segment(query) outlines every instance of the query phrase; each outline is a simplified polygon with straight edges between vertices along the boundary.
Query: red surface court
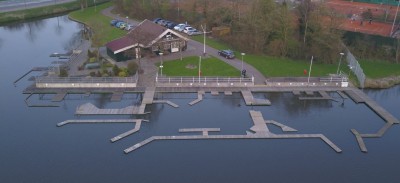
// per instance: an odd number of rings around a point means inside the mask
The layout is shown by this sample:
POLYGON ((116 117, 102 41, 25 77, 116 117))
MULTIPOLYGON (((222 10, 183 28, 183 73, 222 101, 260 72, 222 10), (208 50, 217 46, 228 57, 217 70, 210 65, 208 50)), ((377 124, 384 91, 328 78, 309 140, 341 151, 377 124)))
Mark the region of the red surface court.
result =
MULTIPOLYGON (((390 36, 391 31, 392 27, 392 22, 394 18, 396 12, 397 6, 393 6, 376 4, 372 4, 339 0, 330 0, 326 2, 327 6, 332 8, 339 13, 344 15, 348 18, 340 25, 341 29, 356 32, 386 36, 390 36), (364 20, 361 26, 361 14, 367 10, 370 9, 374 17, 383 17, 386 11, 389 12, 386 23, 382 22, 377 22, 373 20, 370 25, 368 20, 364 20), (351 18, 351 17, 353 17, 353 22, 351 18)), ((396 26, 393 30, 396 31, 396 26)))

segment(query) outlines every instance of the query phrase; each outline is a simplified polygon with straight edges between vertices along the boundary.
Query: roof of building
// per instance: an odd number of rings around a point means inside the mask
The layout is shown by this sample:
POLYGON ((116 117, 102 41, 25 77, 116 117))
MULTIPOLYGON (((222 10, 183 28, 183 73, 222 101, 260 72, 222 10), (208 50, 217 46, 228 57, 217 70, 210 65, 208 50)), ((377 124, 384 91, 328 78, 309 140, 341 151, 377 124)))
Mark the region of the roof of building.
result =
POLYGON ((114 54, 124 51, 133 47, 135 47, 138 45, 141 47, 147 48, 149 47, 156 42, 166 34, 170 32, 186 40, 186 38, 178 34, 173 31, 146 19, 133 29, 126 35, 123 37, 114 40, 106 44, 107 48, 114 52, 114 54))

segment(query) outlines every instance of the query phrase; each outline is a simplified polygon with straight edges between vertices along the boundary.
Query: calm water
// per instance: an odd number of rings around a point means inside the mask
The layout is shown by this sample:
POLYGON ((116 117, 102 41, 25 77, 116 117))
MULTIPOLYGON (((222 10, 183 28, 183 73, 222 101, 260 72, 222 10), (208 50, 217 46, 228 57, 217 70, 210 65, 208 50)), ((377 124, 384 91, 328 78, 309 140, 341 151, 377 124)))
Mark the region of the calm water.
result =
MULTIPOLYGON (((354 128, 363 133, 375 132, 383 126, 384 122, 364 105, 358 105, 350 100, 339 102, 316 101, 300 102, 290 93, 256 93, 257 97, 268 97, 273 105, 269 107, 247 107, 238 93, 231 96, 212 96, 208 93, 203 101, 191 107, 187 104, 196 98, 197 94, 158 94, 157 97, 170 100, 178 104, 181 108, 175 109, 167 105, 153 105, 147 108, 153 113, 145 117, 151 121, 144 124, 138 133, 115 143, 110 143, 108 139, 133 128, 133 124, 79 124, 56 127, 57 123, 67 119, 118 118, 131 118, 131 116, 74 116, 76 106, 89 102, 103 108, 117 108, 135 104, 141 99, 135 94, 124 95, 124 102, 110 102, 110 95, 92 95, 87 98, 80 95, 68 95, 65 101, 58 103, 61 107, 53 108, 28 108, 23 100, 28 96, 21 94, 22 90, 31 83, 26 79, 36 74, 32 74, 14 86, 12 82, 34 66, 48 66, 54 59, 47 56, 54 52, 64 52, 74 47, 79 34, 79 24, 69 21, 65 16, 22 24, 17 26, 0 28, 0 75, 1 79, 0 112, 0 182, 364 182, 398 182, 400 178, 398 171, 400 167, 400 125, 393 126, 382 138, 365 140, 369 153, 362 153, 349 129, 354 128), (297 129, 302 133, 323 133, 342 149, 342 153, 338 154, 320 140, 315 139, 301 140, 230 140, 164 141, 154 142, 127 155, 123 154, 124 149, 153 135, 177 135, 178 128, 222 128, 220 134, 244 134, 252 125, 249 113, 251 109, 261 111, 265 119, 272 119, 297 129)), ((398 118, 400 118, 400 86, 385 90, 370 90, 364 91, 398 118)), ((39 104, 51 103, 52 95, 32 96, 29 102, 39 104)), ((277 127, 268 126, 275 133, 282 133, 277 127)), ((338 98, 338 94, 330 93, 338 98)))

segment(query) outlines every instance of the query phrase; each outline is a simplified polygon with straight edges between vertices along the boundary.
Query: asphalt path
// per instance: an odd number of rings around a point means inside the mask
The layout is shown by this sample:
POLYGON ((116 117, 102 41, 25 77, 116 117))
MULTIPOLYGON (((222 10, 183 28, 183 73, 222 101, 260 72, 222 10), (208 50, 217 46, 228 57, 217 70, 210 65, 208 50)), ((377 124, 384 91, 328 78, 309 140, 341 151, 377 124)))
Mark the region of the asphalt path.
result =
MULTIPOLYGON (((227 59, 218 55, 218 50, 215 49, 206 45, 206 55, 210 55, 216 57, 239 70, 239 73, 242 69, 242 64, 243 62, 243 67, 246 71, 246 75, 249 77, 254 76, 255 80, 255 84, 265 84, 266 78, 256 69, 252 66, 246 63, 241 61, 241 57, 239 60, 238 58, 232 59, 227 59)), ((203 56, 204 46, 202 43, 195 41, 191 40, 189 36, 188 47, 188 49, 182 53, 184 57, 189 56, 203 56)), ((102 11, 103 14, 110 17, 114 19, 118 19, 126 21, 127 20, 124 16, 111 13, 112 8, 114 7, 110 7, 105 9, 102 11)), ((180 54, 176 53, 174 54, 169 54, 168 56, 164 56, 164 61, 166 62, 169 60, 175 60, 180 58, 180 54)), ((140 23, 140 22, 130 19, 127 21, 131 24, 135 26, 140 23)), ((160 59, 156 58, 155 61, 156 61, 160 59)), ((244 61, 246 58, 246 56, 244 56, 244 61)))
POLYGON ((26 9, 28 9, 40 7, 53 5, 57 4, 61 4, 69 2, 75 1, 77 0, 8 0, 6 1, 0 1, 0 12, 8 12, 26 9))

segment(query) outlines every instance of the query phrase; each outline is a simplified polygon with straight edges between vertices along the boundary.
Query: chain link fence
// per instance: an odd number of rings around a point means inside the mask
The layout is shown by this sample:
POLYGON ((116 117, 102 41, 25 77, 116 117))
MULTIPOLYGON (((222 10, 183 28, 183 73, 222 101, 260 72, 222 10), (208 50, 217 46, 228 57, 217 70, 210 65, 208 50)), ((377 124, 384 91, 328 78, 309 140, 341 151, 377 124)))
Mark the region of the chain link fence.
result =
POLYGON ((362 68, 361 67, 359 63, 352 53, 347 49, 346 59, 349 65, 348 65, 351 71, 357 78, 361 88, 364 88, 365 78, 366 78, 362 68))

